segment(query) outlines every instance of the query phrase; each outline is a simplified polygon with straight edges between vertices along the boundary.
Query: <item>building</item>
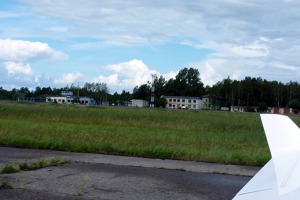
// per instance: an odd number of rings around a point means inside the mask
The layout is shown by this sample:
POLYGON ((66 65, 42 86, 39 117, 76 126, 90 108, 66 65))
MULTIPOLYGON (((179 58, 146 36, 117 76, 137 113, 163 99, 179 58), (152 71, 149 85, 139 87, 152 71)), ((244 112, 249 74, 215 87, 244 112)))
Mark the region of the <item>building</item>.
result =
POLYGON ((205 94, 207 95, 203 95, 202 98, 202 104, 203 102, 202 108, 205 109, 211 109, 212 105, 211 107, 210 97, 209 99, 209 94, 205 94))
POLYGON ((41 97, 20 97, 19 99, 18 97, 18 101, 27 102, 45 102, 45 99, 41 97))
MULTIPOLYGON (((230 109, 231 112, 248 112, 248 107, 246 106, 231 106, 230 109)), ((256 113, 256 109, 255 107, 255 111, 256 113)))
POLYGON ((71 91, 62 91, 61 94, 63 96, 73 96, 73 92, 71 91))
POLYGON ((268 112, 272 113, 273 114, 287 114, 298 113, 298 111, 294 110, 291 108, 286 108, 272 107, 273 108, 268 108, 268 112))
POLYGON ((177 96, 161 96, 167 99, 167 103, 166 108, 175 109, 193 109, 198 110, 202 109, 202 101, 200 97, 195 97, 177 96))
POLYGON ((80 97, 74 96, 73 97, 73 92, 63 91, 62 90, 61 96, 47 96, 46 98, 46 102, 49 103, 67 104, 71 104, 76 103, 86 105, 95 105, 96 103, 95 99, 93 98, 88 97, 84 97, 78 96, 80 97))
MULTIPOLYGON (((202 109, 211 110, 221 110, 226 108, 224 106, 223 108, 219 105, 221 105, 221 101, 222 97, 219 97, 215 95, 214 95, 207 94, 202 96, 202 100, 203 104, 202 109)), ((225 109, 228 110, 229 110, 229 108, 225 109)))
POLYGON ((79 102, 80 104, 91 105, 95 105, 96 103, 97 102, 93 99, 95 98, 85 97, 79 97, 79 102))
MULTIPOLYGON (((134 107, 149 107, 149 101, 141 99, 132 99, 131 102, 131 106, 134 107)), ((129 103, 128 106, 130 105, 129 103)))

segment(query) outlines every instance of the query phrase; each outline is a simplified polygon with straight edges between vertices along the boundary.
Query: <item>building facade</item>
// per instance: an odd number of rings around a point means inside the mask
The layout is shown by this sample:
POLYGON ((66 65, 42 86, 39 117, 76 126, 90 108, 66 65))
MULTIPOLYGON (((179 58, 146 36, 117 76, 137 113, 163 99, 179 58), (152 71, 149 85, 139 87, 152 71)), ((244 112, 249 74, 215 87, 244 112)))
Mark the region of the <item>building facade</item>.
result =
POLYGON ((198 110, 202 109, 202 105, 203 105, 202 101, 200 97, 195 97, 177 96, 162 96, 162 97, 166 98, 167 102, 166 108, 173 109, 191 109, 198 110))
POLYGON ((202 108, 205 109, 211 109, 212 108, 209 96, 209 94, 205 94, 207 95, 203 95, 202 98, 202 106, 203 104, 202 108))
POLYGON ((149 107, 149 101, 141 99, 132 99, 131 102, 131 106, 134 107, 149 107))
POLYGON ((74 97, 72 92, 64 91, 63 91, 61 95, 62 96, 47 96, 46 98, 46 102, 49 103, 67 104, 72 104, 76 103, 86 105, 95 105, 96 103, 95 99, 94 98, 86 97, 78 96, 80 97, 75 96, 74 97))

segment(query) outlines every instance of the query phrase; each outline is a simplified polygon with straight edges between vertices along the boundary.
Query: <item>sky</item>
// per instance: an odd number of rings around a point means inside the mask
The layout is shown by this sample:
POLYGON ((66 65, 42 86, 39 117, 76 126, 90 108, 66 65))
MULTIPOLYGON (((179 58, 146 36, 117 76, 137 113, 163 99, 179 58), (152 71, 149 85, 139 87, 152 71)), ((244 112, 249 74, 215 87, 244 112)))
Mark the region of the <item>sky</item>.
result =
POLYGON ((118 92, 125 90, 131 92, 135 86, 139 86, 151 80, 151 74, 161 75, 168 79, 175 77, 179 70, 192 67, 198 69, 203 83, 210 86, 228 77, 237 80, 242 80, 247 76, 279 81, 286 83, 290 81, 299 81, 300 75, 300 66, 299 62, 300 50, 300 0, 213 0, 207 1, 199 0, 50 0, 2 0, 0 8, 0 86, 9 90, 14 88, 27 87, 35 90, 36 86, 58 88, 79 84, 82 88, 85 82, 97 82, 106 83, 111 93, 118 92))

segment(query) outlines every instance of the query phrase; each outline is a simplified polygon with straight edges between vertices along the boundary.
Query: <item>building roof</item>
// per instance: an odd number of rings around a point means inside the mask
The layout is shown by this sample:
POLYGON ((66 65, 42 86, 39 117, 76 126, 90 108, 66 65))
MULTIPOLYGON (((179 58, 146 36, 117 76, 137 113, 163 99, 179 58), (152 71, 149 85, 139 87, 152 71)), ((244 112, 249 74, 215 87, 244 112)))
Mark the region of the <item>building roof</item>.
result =
POLYGON ((169 98, 175 98, 179 99, 177 98, 182 99, 202 99, 200 97, 196 97, 184 96, 170 96, 162 95, 162 97, 169 98))

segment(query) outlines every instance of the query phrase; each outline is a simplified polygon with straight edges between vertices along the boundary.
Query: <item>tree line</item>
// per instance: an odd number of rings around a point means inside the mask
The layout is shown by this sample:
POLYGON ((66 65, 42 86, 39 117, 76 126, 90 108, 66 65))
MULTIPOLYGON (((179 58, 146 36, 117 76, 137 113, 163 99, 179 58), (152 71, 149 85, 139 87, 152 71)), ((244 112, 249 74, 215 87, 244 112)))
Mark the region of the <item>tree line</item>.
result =
POLYGON ((44 97, 48 95, 60 95, 62 91, 66 90, 71 91, 76 95, 93 97, 99 101, 107 101, 119 105, 124 105, 132 99, 142 99, 150 101, 152 88, 154 85, 155 91, 155 106, 162 106, 167 102, 161 98, 163 95, 170 96, 186 96, 201 97, 208 94, 211 108, 236 106, 257 107, 262 105, 270 107, 288 107, 296 109, 300 109, 300 84, 292 80, 288 83, 284 83, 276 81, 270 81, 260 78, 246 77, 242 80, 233 80, 229 77, 222 80, 211 86, 205 86, 201 80, 199 69, 191 68, 182 68, 174 78, 167 80, 162 76, 154 76, 153 82, 148 82, 139 86, 134 87, 132 92, 123 90, 121 93, 115 92, 114 94, 110 94, 106 83, 86 83, 81 87, 72 84, 63 88, 37 87, 31 91, 26 87, 22 87, 19 89, 14 88, 10 92, 0 87, 0 99, 15 100, 22 97, 44 97))

